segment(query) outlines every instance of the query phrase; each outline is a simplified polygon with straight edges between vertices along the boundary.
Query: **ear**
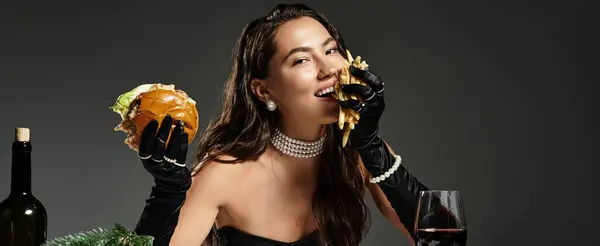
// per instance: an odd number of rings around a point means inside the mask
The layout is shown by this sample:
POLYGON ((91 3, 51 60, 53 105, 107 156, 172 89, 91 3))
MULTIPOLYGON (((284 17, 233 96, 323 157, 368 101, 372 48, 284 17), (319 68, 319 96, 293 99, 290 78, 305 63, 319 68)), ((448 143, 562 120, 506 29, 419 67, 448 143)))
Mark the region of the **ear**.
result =
POLYGON ((267 102, 265 101, 270 98, 270 94, 268 90, 266 81, 265 81, 261 79, 253 79, 251 82, 251 88, 252 92, 263 102, 267 102))

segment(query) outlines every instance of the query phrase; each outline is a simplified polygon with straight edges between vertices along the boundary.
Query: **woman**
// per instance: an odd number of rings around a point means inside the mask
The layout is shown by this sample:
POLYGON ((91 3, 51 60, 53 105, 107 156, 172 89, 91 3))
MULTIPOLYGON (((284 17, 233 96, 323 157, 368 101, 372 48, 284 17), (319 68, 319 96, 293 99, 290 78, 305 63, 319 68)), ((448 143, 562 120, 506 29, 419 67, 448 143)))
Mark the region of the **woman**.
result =
POLYGON ((346 59, 344 42, 340 34, 323 15, 301 4, 285 5, 277 5, 267 16, 252 21, 244 30, 235 47, 232 73, 225 85, 223 110, 220 116, 207 127, 201 138, 192 174, 184 167, 188 136, 182 130, 182 126, 168 117, 161 123, 154 121, 146 127, 138 153, 145 167, 155 178, 155 184, 136 229, 138 234, 155 236, 155 245, 286 245, 292 242, 296 245, 359 245, 367 229, 367 209, 362 197, 367 188, 378 205, 379 210, 413 242, 413 226, 419 191, 427 189, 399 164, 400 160, 378 134, 378 123, 384 109, 383 82, 371 72, 352 67, 351 72, 369 86, 349 85, 342 88, 346 93, 358 95, 366 100, 338 102, 327 96, 320 97, 322 91, 333 86, 346 59), (360 122, 351 133, 347 148, 341 148, 341 134, 337 127, 339 105, 361 112, 360 122), (173 124, 177 125, 169 142, 164 143, 173 124))

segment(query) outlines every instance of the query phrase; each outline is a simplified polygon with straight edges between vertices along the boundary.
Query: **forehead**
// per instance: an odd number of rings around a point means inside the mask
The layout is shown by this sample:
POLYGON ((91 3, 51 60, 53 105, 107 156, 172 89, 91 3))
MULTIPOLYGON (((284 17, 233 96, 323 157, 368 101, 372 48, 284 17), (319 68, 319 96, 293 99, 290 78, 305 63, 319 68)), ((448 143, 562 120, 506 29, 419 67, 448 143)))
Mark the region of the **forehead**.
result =
POLYGON ((325 27, 321 23, 314 19, 309 17, 302 17, 287 22, 279 27, 275 37, 275 41, 277 45, 277 53, 284 54, 290 50, 299 47, 309 47, 314 48, 321 47, 324 41, 331 37, 331 36, 325 27))

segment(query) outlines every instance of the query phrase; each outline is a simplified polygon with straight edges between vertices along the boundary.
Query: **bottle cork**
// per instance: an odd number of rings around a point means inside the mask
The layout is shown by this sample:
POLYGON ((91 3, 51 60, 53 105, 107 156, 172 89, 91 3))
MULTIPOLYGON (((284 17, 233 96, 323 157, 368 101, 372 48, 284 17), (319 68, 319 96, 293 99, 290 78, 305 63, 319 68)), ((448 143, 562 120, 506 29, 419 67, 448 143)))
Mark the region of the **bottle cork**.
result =
POLYGON ((27 128, 17 127, 15 130, 15 137, 16 141, 24 142, 28 142, 30 139, 30 132, 29 128, 27 128))

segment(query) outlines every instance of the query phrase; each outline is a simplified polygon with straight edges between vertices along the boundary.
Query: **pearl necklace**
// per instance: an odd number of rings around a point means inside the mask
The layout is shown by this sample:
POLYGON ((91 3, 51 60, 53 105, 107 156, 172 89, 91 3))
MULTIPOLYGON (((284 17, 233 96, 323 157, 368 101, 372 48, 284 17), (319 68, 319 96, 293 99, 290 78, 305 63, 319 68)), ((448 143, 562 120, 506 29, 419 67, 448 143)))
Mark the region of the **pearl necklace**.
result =
POLYGON ((314 141, 304 141, 291 138, 282 133, 279 129, 275 129, 275 133, 273 135, 270 140, 271 144, 277 149, 283 153, 295 157, 304 158, 308 158, 316 156, 322 153, 324 148, 323 147, 326 138, 326 134, 319 139, 314 141))

